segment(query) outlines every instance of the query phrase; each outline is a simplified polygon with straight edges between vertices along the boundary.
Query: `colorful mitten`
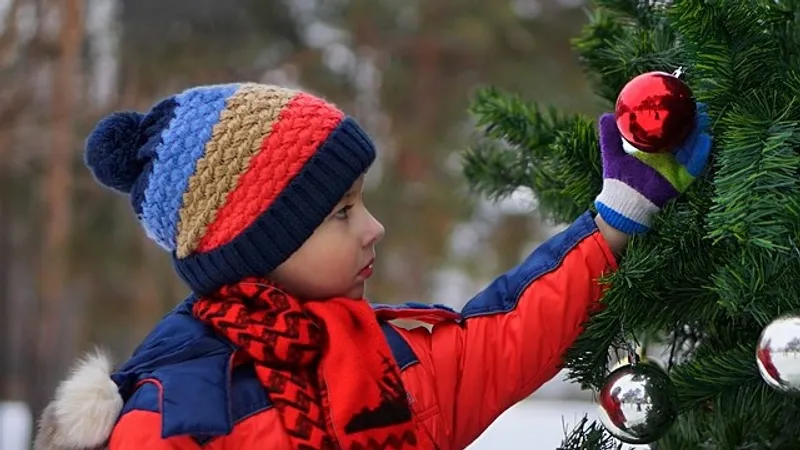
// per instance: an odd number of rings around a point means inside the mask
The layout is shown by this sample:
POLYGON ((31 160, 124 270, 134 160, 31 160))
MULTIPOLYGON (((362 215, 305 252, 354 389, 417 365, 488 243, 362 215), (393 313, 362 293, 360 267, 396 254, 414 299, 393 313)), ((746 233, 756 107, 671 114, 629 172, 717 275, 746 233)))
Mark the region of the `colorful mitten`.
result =
POLYGON ((685 191, 702 171, 708 162, 711 146, 711 137, 706 132, 710 121, 704 110, 706 105, 698 104, 698 111, 695 128, 681 144, 671 152, 659 153, 648 153, 637 151, 630 154, 623 149, 623 141, 616 124, 614 115, 609 113, 602 116, 599 121, 599 135, 603 167, 603 189, 594 202, 599 214, 610 226, 626 234, 640 234, 649 230, 654 215, 669 201, 685 191))

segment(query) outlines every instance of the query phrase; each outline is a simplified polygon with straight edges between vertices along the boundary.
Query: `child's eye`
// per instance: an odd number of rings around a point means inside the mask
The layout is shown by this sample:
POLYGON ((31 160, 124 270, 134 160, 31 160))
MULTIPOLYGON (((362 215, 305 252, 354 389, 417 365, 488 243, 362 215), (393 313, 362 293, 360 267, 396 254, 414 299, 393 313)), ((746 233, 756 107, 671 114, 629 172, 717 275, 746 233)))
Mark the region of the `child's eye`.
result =
POLYGON ((344 220, 348 218, 349 217, 348 213, 353 207, 353 205, 346 205, 336 212, 333 216, 334 217, 338 219, 344 220))

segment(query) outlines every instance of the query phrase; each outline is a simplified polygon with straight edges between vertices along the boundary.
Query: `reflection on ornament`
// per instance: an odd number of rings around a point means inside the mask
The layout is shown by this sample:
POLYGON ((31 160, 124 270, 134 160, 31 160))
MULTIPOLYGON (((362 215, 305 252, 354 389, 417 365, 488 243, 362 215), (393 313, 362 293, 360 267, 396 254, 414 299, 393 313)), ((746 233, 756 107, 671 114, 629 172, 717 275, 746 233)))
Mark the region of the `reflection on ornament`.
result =
POLYGON ((778 318, 764 328, 759 338, 756 351, 756 359, 761 376, 768 385, 784 393, 800 394, 800 317, 792 315, 787 315, 778 318))
POLYGON ((697 107, 691 89, 679 78, 680 70, 673 74, 658 72, 648 72, 635 77, 623 87, 616 101, 615 114, 618 128, 623 138, 623 146, 626 152, 630 153, 635 150, 651 153, 671 151, 685 139, 694 127, 697 107))
POLYGON ((644 361, 620 367, 612 372, 607 379, 599 394, 599 419, 611 435, 623 442, 630 444, 646 444, 654 442, 666 433, 677 417, 677 392, 667 373, 656 365, 644 361))
POLYGON ((622 145, 623 149, 626 153, 630 155, 634 155, 635 153, 640 151, 627 141, 624 139, 622 139, 622 145))

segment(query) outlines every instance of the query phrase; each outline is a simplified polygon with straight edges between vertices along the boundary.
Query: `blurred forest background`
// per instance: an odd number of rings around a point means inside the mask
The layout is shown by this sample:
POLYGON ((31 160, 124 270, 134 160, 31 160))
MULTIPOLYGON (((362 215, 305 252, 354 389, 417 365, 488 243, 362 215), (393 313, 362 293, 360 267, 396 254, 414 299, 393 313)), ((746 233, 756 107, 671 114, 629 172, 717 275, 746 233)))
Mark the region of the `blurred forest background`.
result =
POLYGON ((145 110, 158 99, 195 84, 252 81, 298 87, 326 97, 357 118, 375 138, 380 156, 368 179, 367 203, 388 230, 378 250, 377 270, 369 289, 370 299, 384 303, 411 301, 440 302, 458 308, 497 274, 510 267, 555 229, 536 218, 534 202, 523 193, 499 204, 470 195, 459 166, 459 152, 467 146, 473 129, 467 109, 473 87, 490 83, 569 111, 598 112, 568 42, 588 19, 581 0, 0 0, 0 400, 25 401, 36 414, 77 355, 99 343, 123 360, 163 315, 188 293, 172 271, 169 257, 143 235, 126 198, 100 188, 82 164, 83 140, 99 118, 118 108, 145 110))

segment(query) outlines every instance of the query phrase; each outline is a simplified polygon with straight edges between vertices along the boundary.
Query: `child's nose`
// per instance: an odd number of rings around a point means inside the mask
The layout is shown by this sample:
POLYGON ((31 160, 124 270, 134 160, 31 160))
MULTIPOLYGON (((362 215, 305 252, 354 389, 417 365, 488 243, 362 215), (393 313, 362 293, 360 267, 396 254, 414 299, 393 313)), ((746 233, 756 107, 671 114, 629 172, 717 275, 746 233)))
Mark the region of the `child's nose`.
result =
POLYGON ((385 235, 385 228, 371 213, 367 212, 368 225, 367 226, 367 231, 365 234, 365 240, 364 245, 369 246, 373 245, 380 241, 385 235))

